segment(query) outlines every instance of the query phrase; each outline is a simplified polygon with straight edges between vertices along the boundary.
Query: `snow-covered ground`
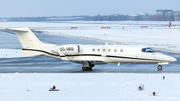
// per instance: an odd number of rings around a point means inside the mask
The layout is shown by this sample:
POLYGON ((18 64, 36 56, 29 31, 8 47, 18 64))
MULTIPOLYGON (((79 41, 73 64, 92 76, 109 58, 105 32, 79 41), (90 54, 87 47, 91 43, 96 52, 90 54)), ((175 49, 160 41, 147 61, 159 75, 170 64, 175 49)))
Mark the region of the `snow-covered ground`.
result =
MULTIPOLYGON (((171 74, 165 73, 159 74, 151 73, 153 74, 119 73, 87 73, 84 72, 80 73, 46 73, 24 73, 0 73, 0 101, 51 101, 49 100, 58 101, 94 101, 98 100, 105 101, 171 101, 180 101, 180 89, 179 82, 180 74, 171 74), (58 92, 51 92, 47 90, 55 84, 57 88, 61 90, 58 92), (142 85, 144 86, 144 90, 140 91, 137 88, 142 85), (156 96, 151 95, 155 91, 156 96), (165 76, 165 80, 163 80, 163 76, 165 76)), ((172 22, 172 26, 171 29, 167 27, 169 22, 153 22, 145 21, 141 22, 133 21, 100 21, 96 22, 92 21, 70 21, 68 22, 0 22, 0 29, 3 29, 15 27, 29 27, 36 30, 44 31, 48 34, 59 35, 76 38, 82 37, 85 39, 92 39, 103 40, 120 44, 131 45, 141 45, 153 47, 158 50, 180 53, 180 32, 179 25, 180 27, 180 22, 172 22), (101 26, 112 27, 109 29, 101 29, 101 26), (149 26, 145 29, 142 29, 141 26, 149 26), (71 27, 78 27, 78 29, 71 29, 71 27)), ((0 58, 19 57, 22 51, 18 49, 0 49, 0 58)))
MULTIPOLYGON (((86 40, 86 39, 91 40, 91 39, 94 40, 98 41, 99 40, 105 42, 109 42, 114 44, 135 45, 142 45, 146 47, 151 47, 159 51, 163 51, 175 53, 180 53, 180 27, 178 26, 173 26, 170 28, 165 25, 166 24, 155 23, 151 24, 150 22, 139 24, 138 22, 138 25, 129 23, 129 25, 125 24, 126 25, 121 24, 117 24, 115 25, 107 22, 107 24, 92 24, 94 25, 88 24, 77 24, 78 29, 70 29, 70 27, 69 25, 69 29, 62 29, 56 30, 58 29, 52 30, 44 30, 46 34, 56 35, 65 36, 69 37, 74 36, 74 38, 80 38, 86 40), (110 29, 101 29, 101 25, 103 26, 110 27, 110 29), (148 28, 141 28, 141 26, 148 26, 148 28)), ((166 22, 167 24, 169 23, 167 22, 166 22)))
POLYGON ((23 57, 22 55, 21 57, 22 51, 23 50, 17 49, 0 49, 0 59, 3 58, 14 58, 23 57))
POLYGON ((162 74, 129 74, 123 73, 119 74, 109 73, 77 73, 73 74, 65 73, 58 74, 52 73, 45 74, 37 73, 23 74, 16 73, 10 74, 6 74, 0 73, 0 101, 51 101, 49 100, 58 101, 180 101, 180 91, 179 80, 180 74, 166 74, 168 73, 162 74), (48 91, 54 84, 59 91, 48 91), (144 85, 144 90, 139 91, 137 87, 144 85), (152 92, 156 92, 156 96, 153 96, 152 92), (165 76, 165 80, 163 80, 163 76, 165 76))
POLYGON ((97 30, 48 30, 49 33, 47 34, 56 35, 63 35, 74 36, 78 38, 80 35, 80 37, 84 37, 84 39, 88 39, 92 38, 93 41, 93 39, 106 40, 107 42, 111 42, 119 44, 132 45, 141 45, 154 48, 157 50, 165 51, 170 52, 180 53, 180 29, 141 29, 131 29, 129 32, 129 29, 101 29, 97 30))
MULTIPOLYGON (((107 42, 115 44, 124 45, 141 45, 145 47, 151 47, 156 50, 174 53, 180 53, 180 22, 176 21, 172 22, 172 25, 170 29, 168 26, 169 22, 167 21, 157 22, 159 21, 64 21, 60 22, 0 22, 0 29, 3 29, 15 27, 29 27, 34 30, 43 31, 47 34, 55 35, 60 36, 73 37, 73 38, 96 41, 101 42, 107 42), (106 27, 110 27, 110 29, 101 29, 102 26, 106 27), (78 29, 71 29, 71 27, 78 27, 78 29), (141 26, 147 26, 147 28, 141 28, 141 26)), ((3 56, 0 55, 0 58, 7 58, 6 54, 3 54, 3 56)))
POLYGON ((178 21, 173 21, 172 24, 171 28, 168 27, 169 22, 167 21, 160 21, 162 22, 156 21, 63 21, 61 22, 0 22, 0 29, 10 28, 15 27, 29 27, 32 29, 34 29, 47 32, 46 33, 46 34, 57 35, 66 36, 70 37, 73 36, 77 38, 82 37, 86 40, 87 39, 91 40, 89 39, 95 40, 93 39, 109 42, 118 43, 116 44, 135 45, 141 45, 154 48, 155 50, 176 53, 180 53, 180 39, 179 41, 180 35, 180 22, 178 21), (102 26, 106 27, 110 27, 110 29, 101 29, 102 26), (71 27, 78 27, 78 29, 71 29, 71 27), (141 26, 147 26, 147 28, 141 28, 141 26))

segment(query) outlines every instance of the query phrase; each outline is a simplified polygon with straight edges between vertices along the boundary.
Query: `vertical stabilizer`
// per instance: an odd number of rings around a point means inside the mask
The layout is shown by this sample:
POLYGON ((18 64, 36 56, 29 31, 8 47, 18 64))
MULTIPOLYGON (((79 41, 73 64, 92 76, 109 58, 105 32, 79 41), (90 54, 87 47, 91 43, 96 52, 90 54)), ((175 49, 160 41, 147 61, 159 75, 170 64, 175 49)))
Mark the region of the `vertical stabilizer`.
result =
POLYGON ((24 49, 25 48, 31 48, 42 47, 43 45, 43 44, 33 33, 29 28, 11 28, 10 30, 14 31, 18 38, 20 42, 24 49))
POLYGON ((9 30, 14 31, 18 38, 23 48, 23 50, 22 55, 25 56, 34 56, 44 54, 44 53, 36 51, 33 51, 33 49, 39 50, 50 47, 54 47, 56 45, 52 44, 45 44, 40 41, 29 28, 12 28, 9 30))

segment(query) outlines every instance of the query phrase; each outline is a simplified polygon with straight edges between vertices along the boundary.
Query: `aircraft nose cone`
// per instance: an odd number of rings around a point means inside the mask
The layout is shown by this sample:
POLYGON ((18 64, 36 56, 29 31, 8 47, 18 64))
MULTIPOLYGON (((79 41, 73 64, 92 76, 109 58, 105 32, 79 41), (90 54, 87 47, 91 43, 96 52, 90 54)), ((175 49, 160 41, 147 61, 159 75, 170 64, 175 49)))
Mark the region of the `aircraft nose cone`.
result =
POLYGON ((173 62, 177 61, 177 59, 173 57, 168 56, 167 59, 169 62, 173 62))
POLYGON ((158 53, 156 58, 162 60, 166 61, 167 62, 173 62, 177 61, 177 59, 173 57, 159 53, 158 53))
POLYGON ((177 61, 177 59, 172 57, 171 56, 170 61, 173 62, 177 61))

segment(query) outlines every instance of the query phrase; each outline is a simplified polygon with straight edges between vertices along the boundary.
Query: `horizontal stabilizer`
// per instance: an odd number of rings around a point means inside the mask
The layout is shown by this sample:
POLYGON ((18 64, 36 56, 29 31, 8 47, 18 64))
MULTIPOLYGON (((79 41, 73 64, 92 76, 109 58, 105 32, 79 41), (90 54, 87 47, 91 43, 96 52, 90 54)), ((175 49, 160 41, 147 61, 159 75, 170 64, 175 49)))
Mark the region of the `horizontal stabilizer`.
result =
POLYGON ((15 31, 22 32, 28 32, 30 30, 27 28, 10 28, 11 31, 15 31))

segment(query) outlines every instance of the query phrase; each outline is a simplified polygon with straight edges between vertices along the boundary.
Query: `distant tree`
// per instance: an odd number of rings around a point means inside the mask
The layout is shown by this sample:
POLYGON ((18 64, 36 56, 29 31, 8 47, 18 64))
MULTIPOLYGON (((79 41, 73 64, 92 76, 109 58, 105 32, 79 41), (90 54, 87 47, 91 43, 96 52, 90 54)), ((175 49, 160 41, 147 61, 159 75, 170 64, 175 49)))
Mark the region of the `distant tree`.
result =
POLYGON ((164 20, 169 21, 174 21, 175 18, 173 14, 165 17, 167 18, 164 20))
POLYGON ((143 17, 141 16, 136 16, 134 20, 137 21, 142 21, 143 19, 143 17))

